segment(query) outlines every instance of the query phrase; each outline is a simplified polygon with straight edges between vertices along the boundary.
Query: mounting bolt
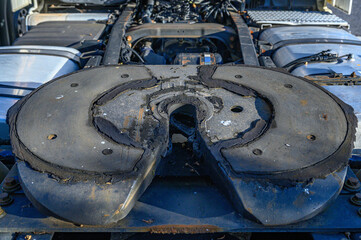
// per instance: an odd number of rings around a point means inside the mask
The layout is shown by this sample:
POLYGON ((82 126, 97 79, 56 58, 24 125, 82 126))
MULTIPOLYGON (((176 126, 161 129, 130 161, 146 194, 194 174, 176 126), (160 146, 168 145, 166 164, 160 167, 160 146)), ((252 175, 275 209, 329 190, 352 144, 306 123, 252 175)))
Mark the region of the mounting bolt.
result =
POLYGON ((0 207, 0 219, 6 216, 6 212, 0 207))
POLYGON ((13 202, 13 198, 6 192, 4 192, 0 194, 0 206, 5 206, 9 205, 13 202))
POLYGON ((361 206, 361 193, 356 193, 355 195, 350 198, 351 203, 352 203, 357 206, 361 206))
POLYGON ((351 177, 347 179, 344 185, 344 188, 347 190, 352 191, 356 191, 360 189, 361 187, 360 181, 356 178, 355 177, 351 177))
POLYGON ((3 187, 2 187, 4 192, 10 192, 8 193, 14 192, 19 189, 20 189, 20 185, 19 184, 14 177, 9 177, 5 178, 3 185, 3 187))

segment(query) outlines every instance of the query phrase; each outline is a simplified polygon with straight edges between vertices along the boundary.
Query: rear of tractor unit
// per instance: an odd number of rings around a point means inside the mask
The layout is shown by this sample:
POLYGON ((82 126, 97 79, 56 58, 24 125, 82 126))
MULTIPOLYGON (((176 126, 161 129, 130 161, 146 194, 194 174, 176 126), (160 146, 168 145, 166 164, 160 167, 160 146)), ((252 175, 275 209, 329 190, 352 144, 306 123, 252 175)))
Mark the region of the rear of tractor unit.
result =
POLYGON ((61 0, 2 0, 0 4, 0 152, 0 239, 249 239, 359 239, 361 235, 361 129, 356 126, 361 119, 361 39, 351 34, 349 23, 332 13, 333 5, 351 14, 352 1, 291 0, 61 0))

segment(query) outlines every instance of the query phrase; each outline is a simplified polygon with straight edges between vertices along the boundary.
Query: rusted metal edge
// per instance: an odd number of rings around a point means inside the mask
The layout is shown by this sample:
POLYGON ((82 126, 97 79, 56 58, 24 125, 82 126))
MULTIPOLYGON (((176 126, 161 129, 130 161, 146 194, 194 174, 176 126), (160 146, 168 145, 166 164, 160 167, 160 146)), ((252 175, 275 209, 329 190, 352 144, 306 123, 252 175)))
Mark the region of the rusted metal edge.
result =
POLYGON ((256 66, 260 66, 256 52, 255 48, 249 29, 247 25, 239 13, 231 12, 231 17, 237 29, 239 40, 241 52, 243 59, 244 64, 249 65, 256 66))
POLYGON ((132 15, 134 11, 134 8, 132 7, 127 6, 117 20, 112 29, 108 44, 104 55, 103 64, 106 65, 111 65, 118 64, 121 50, 122 44, 120 44, 122 39, 125 35, 126 26, 127 26, 130 21, 132 15))
POLYGON ((157 226, 153 226, 149 228, 149 232, 151 233, 166 234, 194 234, 209 233, 222 232, 222 228, 212 225, 159 225, 157 226))

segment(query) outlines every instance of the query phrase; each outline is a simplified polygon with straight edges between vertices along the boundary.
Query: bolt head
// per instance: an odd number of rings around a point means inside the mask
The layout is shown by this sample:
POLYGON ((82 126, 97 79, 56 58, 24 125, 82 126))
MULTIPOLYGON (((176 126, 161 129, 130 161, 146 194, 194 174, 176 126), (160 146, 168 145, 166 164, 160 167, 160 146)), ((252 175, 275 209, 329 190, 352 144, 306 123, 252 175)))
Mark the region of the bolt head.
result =
POLYGON ((355 195, 355 199, 360 200, 361 200, 361 193, 356 193, 355 195))
POLYGON ((8 193, 4 192, 0 194, 0 206, 4 206, 8 205, 12 203, 13 199, 8 193))
POLYGON ((14 192, 20 188, 20 185, 17 180, 13 177, 7 177, 6 179, 5 177, 4 183, 2 187, 2 190, 5 192, 14 192))
POLYGON ((1 193, 0 194, 0 199, 5 199, 9 197, 9 194, 5 192, 1 193))
POLYGON ((351 177, 347 179, 347 183, 348 183, 353 186, 357 186, 355 185, 359 184, 359 180, 358 179, 354 177, 351 177))
POLYGON ((7 186, 13 186, 17 184, 17 183, 14 177, 7 177, 6 179, 5 177, 4 184, 7 186))
POLYGON ((361 193, 357 193, 355 194, 350 198, 350 202, 355 205, 357 206, 361 206, 361 193))
POLYGON ((347 179, 344 186, 347 190, 351 191, 355 191, 359 189, 360 189, 361 185, 360 181, 356 178, 355 177, 351 177, 347 179))

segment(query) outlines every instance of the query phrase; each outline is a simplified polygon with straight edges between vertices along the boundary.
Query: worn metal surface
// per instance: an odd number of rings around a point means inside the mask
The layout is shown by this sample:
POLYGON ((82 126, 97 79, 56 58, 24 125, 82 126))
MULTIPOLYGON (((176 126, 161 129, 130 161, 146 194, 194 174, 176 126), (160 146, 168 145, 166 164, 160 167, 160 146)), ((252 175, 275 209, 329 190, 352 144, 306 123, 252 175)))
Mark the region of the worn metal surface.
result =
POLYGON ((328 100, 329 96, 316 90, 314 86, 305 84, 297 78, 293 79, 287 75, 271 75, 270 71, 268 76, 264 75, 260 78, 258 77, 262 70, 254 71, 243 71, 234 67, 223 67, 217 69, 213 76, 213 79, 221 79, 230 81, 234 80, 237 74, 243 75, 239 82, 252 89, 256 89, 262 96, 266 96, 272 104, 274 109, 274 120, 277 124, 277 127, 269 129, 263 137, 241 148, 248 150, 244 152, 238 147, 226 149, 222 149, 222 153, 230 162, 235 161, 234 171, 241 171, 245 169, 257 172, 289 171, 293 169, 302 168, 315 164, 320 160, 314 157, 314 153, 317 152, 321 160, 332 154, 325 148, 320 148, 321 145, 328 145, 329 150, 337 148, 336 146, 344 141, 347 125, 341 109, 336 105, 328 100), (305 141, 307 135, 313 133, 318 132, 319 138, 317 141, 305 141), (263 152, 262 156, 258 156, 251 153, 253 149, 261 149, 263 152), (283 135, 279 131, 283 129, 288 129, 288 133, 283 135), (320 99, 314 101, 310 99, 317 94, 320 99), (330 129, 322 133, 318 129, 330 129), (325 132, 333 132, 334 136, 329 135, 325 132), (270 150, 277 145, 277 151, 270 150), (303 123, 299 123, 296 119, 302 119, 303 123), (274 143, 274 139, 278 139, 279 143, 274 143), (291 85, 289 89, 285 84, 291 85), (244 158, 240 163, 239 158, 244 158), (279 98, 283 100, 275 100, 279 98))
MULTIPOLYGON (((351 204, 349 200, 353 194, 344 190, 333 204, 324 212, 309 220, 290 225, 274 227, 268 227, 244 218, 235 211, 230 203, 220 190, 207 178, 197 176, 193 177, 179 177, 163 176, 155 179, 147 190, 137 202, 128 216, 114 225, 103 226, 76 225, 43 215, 37 211, 20 190, 15 195, 13 204, 3 208, 7 211, 6 217, 0 220, 0 232, 10 233, 15 232, 120 232, 150 232, 155 230, 165 233, 183 233, 187 230, 194 233, 215 231, 228 232, 316 232, 320 233, 349 232, 358 232, 361 224, 361 218, 357 213, 358 207, 351 204)), ((347 176, 355 176, 350 169, 347 176)), ((184 156, 177 155, 179 160, 184 156)))
POLYGON ((354 138, 355 118, 351 108, 321 88, 305 80, 285 73, 254 67, 226 66, 222 67, 170 66, 111 66, 85 70, 51 81, 24 98, 9 111, 13 151, 19 160, 17 164, 22 187, 35 206, 45 212, 76 223, 97 225, 114 223, 125 217, 151 181, 161 157, 167 151, 169 140, 169 125, 171 113, 183 106, 192 105, 195 109, 196 130, 194 150, 203 154, 209 174, 222 188, 242 216, 269 225, 290 224, 313 216, 321 211, 338 195, 345 177, 345 171, 354 138))

